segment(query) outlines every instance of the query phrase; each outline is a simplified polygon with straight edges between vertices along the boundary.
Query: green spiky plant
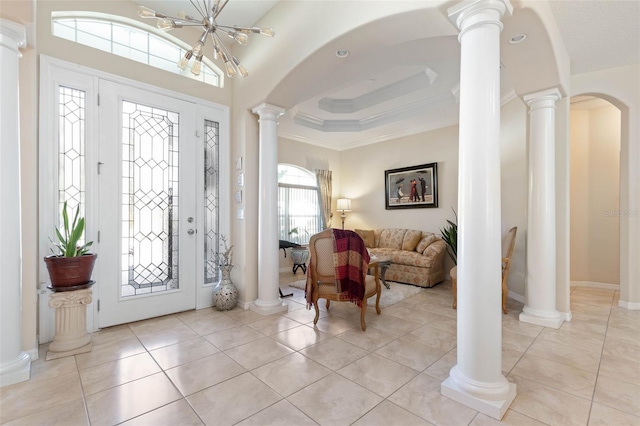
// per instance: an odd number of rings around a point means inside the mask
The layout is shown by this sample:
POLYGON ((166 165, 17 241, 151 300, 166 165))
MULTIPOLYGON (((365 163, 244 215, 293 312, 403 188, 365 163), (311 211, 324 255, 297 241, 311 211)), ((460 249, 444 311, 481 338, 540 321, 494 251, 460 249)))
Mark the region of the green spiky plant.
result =
POLYGON ((441 229, 442 239, 446 242, 447 246, 447 252, 457 266, 457 228, 458 230, 457 221, 457 216, 456 212, 452 209, 456 218, 455 223, 449 220, 447 220, 448 225, 445 228, 441 229))
POLYGON ((82 245, 78 245, 85 228, 85 219, 79 216, 80 210, 80 206, 77 207, 71 225, 69 222, 69 216, 67 208, 67 202, 65 201, 62 212, 63 220, 63 233, 57 226, 56 229, 57 242, 53 242, 58 251, 58 253, 51 249, 53 254, 60 257, 77 257, 88 253, 90 247, 94 241, 87 242, 82 245))

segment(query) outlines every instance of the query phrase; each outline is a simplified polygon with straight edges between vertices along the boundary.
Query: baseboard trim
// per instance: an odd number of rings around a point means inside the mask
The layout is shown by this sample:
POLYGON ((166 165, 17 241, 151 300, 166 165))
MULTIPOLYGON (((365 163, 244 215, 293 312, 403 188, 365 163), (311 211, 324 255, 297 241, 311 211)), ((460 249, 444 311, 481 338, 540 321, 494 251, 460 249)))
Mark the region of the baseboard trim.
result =
POLYGON ((570 285, 576 287, 584 287, 597 288, 613 290, 619 290, 619 284, 606 283, 587 281, 570 281, 570 285))
POLYGON ((39 358, 38 348, 35 348, 25 351, 29 356, 32 362, 38 360, 39 358))
POLYGON ((508 296, 508 298, 510 298, 519 302, 525 304, 526 298, 525 300, 525 296, 519 294, 511 291, 509 291, 508 296))
POLYGON ((250 302, 238 301, 237 306, 247 311, 252 303, 253 302, 250 302))
POLYGON ((638 302, 628 302, 620 300, 618 306, 621 308, 629 310, 640 310, 640 303, 638 302))

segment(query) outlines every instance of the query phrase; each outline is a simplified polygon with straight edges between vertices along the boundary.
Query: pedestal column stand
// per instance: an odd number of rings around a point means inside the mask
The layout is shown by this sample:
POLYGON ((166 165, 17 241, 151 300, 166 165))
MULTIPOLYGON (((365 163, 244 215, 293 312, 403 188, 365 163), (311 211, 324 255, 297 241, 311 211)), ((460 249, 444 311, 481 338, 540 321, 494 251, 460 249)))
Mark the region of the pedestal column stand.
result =
POLYGON ((46 360, 50 360, 82 353, 90 352, 92 347, 91 336, 87 331, 86 318, 87 306, 92 300, 92 290, 89 288, 70 291, 58 291, 51 294, 50 297, 49 306, 55 309, 55 336, 48 349, 46 360))

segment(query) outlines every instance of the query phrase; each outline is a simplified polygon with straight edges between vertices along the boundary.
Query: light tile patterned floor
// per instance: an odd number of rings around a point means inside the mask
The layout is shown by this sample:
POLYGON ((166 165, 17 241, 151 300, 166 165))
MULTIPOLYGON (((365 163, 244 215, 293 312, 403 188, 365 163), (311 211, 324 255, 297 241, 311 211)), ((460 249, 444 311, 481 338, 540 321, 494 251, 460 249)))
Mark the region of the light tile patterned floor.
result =
MULTIPOLYGON (((302 291, 283 286, 298 278, 287 272, 280 277, 284 292, 296 293, 286 300, 290 308, 286 314, 267 317, 238 309, 223 313, 211 309, 192 311, 106 329, 94 334, 92 353, 45 362, 46 346, 41 347, 40 359, 32 364, 32 380, 0 389, 0 423, 15 425, 48 424, 75 425, 313 425, 494 425, 499 422, 440 395, 440 384, 456 361, 456 311, 451 309, 451 287, 449 281, 382 310, 379 318, 371 308, 367 314, 368 332, 360 331, 358 309, 347 303, 334 303, 315 329, 312 323, 314 313, 304 309, 302 291)), ((573 320, 554 330, 517 321, 522 305, 509 299, 510 313, 503 316, 503 373, 518 386, 518 395, 501 423, 516 425, 640 425, 640 312, 618 309, 618 293, 611 290, 576 288, 571 293, 573 320)))

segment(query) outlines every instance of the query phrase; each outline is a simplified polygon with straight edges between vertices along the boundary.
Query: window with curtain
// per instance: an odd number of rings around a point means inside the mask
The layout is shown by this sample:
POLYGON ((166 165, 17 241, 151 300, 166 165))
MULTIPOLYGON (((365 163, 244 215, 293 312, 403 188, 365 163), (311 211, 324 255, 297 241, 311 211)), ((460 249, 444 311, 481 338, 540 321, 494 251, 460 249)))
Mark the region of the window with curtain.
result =
POLYGON ((302 244, 308 244, 310 237, 321 230, 321 215, 317 192, 317 182, 314 173, 296 166, 284 164, 278 164, 278 211, 280 234, 279 239, 302 244))

